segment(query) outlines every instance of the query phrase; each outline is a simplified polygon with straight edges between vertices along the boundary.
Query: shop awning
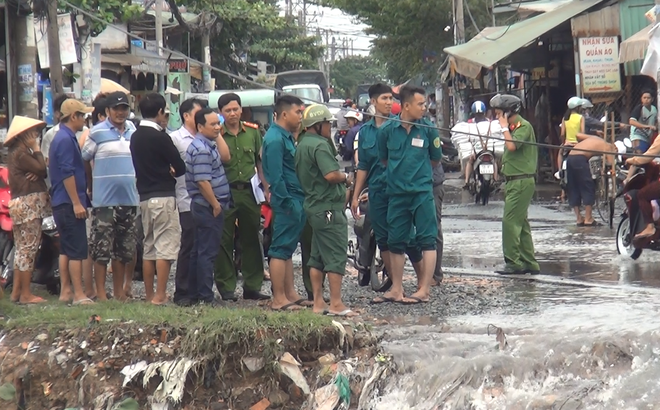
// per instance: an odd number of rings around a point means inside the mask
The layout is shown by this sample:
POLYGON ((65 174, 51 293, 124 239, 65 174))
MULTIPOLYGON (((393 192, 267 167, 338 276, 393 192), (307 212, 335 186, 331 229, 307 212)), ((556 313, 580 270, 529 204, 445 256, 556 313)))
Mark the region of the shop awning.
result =
POLYGON ((127 66, 138 65, 142 63, 142 58, 136 55, 124 53, 120 54, 102 54, 101 59, 102 63, 118 64, 122 66, 127 66))
POLYGON ((455 58, 457 72, 472 78, 476 78, 475 72, 474 68, 482 67, 489 68, 506 57, 529 44, 544 34, 575 16, 600 3, 605 0, 573 0, 572 2, 545 13, 505 27, 500 27, 486 35, 480 34, 481 38, 476 38, 464 44, 445 48, 444 52, 455 58))
POLYGON ((638 60, 642 60, 645 58, 647 49, 649 44, 649 40, 651 33, 651 29, 655 26, 651 24, 633 35, 620 44, 620 48, 619 61, 621 64, 638 60))

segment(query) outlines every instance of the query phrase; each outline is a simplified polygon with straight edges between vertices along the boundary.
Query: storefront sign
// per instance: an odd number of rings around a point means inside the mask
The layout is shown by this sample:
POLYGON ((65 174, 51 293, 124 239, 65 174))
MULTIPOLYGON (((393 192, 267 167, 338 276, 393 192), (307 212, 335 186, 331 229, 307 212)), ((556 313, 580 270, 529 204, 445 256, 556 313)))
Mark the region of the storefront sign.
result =
POLYGON ((618 62, 619 50, 618 37, 589 37, 579 39, 579 47, 580 69, 582 75, 583 93, 588 94, 621 91, 620 67, 618 62))
MULTIPOLYGON (((76 48, 73 32, 72 23, 70 14, 64 14, 58 16, 60 51, 60 56, 62 65, 68 65, 78 62, 78 58, 76 48)), ((49 68, 48 36, 47 32, 48 26, 46 20, 35 20, 34 25, 35 35, 37 42, 39 61, 41 68, 49 68)))
POLYGON ((189 72, 188 61, 187 59, 170 59, 169 62, 169 73, 187 73, 189 72))
POLYGON ((92 46, 92 54, 91 58, 92 62, 92 69, 91 86, 92 98, 95 98, 96 95, 101 92, 101 71, 102 49, 102 45, 98 43, 94 43, 92 46))
POLYGON ((36 91, 35 85, 32 72, 32 65, 30 64, 18 65, 18 80, 20 88, 19 101, 24 102, 31 102, 36 91))

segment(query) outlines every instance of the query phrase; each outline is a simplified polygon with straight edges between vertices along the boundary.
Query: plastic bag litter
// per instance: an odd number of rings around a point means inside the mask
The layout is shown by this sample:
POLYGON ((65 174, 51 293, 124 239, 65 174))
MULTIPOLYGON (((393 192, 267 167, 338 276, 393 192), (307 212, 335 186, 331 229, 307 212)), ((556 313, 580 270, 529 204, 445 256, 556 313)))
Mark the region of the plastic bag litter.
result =
POLYGON ((336 384, 330 384, 318 389, 314 394, 315 410, 335 410, 339 404, 341 399, 339 389, 336 384))
POLYGON ((144 386, 148 385, 152 377, 158 375, 162 376, 162 381, 156 389, 153 396, 153 401, 154 405, 160 405, 161 407, 152 407, 155 409, 167 409, 167 405, 162 406, 166 402, 168 398, 177 403, 181 401, 188 372, 194 366, 196 362, 190 359, 184 358, 181 358, 170 361, 160 361, 148 365, 143 361, 125 367, 121 372, 125 377, 123 386, 125 386, 138 374, 144 372, 143 381, 144 386))
POLYGON ((311 391, 309 386, 305 378, 300 370, 301 365, 292 355, 285 351, 279 362, 279 366, 282 373, 288 377, 302 390, 305 395, 309 395, 311 391))

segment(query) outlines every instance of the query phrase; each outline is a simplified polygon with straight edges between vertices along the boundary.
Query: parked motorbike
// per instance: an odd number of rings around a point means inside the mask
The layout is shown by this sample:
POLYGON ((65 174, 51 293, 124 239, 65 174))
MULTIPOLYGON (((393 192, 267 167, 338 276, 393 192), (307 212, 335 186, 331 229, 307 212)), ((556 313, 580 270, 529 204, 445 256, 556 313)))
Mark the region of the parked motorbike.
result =
POLYGON ((340 146, 342 144, 343 140, 347 134, 348 132, 348 130, 337 130, 334 137, 335 142, 337 146, 340 146))
POLYGON ((616 245, 618 253, 622 255, 628 256, 634 260, 638 259, 644 249, 656 251, 660 251, 660 205, 657 200, 652 202, 654 216, 656 228, 656 233, 650 237, 635 239, 635 235, 639 233, 645 228, 646 224, 639 210, 638 197, 638 191, 652 181, 657 181, 660 174, 660 169, 657 164, 652 162, 642 167, 638 168, 636 173, 623 188, 621 195, 623 195, 626 206, 617 229, 616 240, 616 245))
POLYGON ((360 212, 362 217, 354 221, 354 233, 356 237, 356 244, 351 240, 349 243, 348 255, 358 272, 358 282, 360 286, 371 286, 374 291, 381 292, 385 292, 391 288, 392 282, 384 265, 383 261, 380 257, 380 252, 377 247, 375 237, 368 214, 368 187, 360 193, 360 197, 366 199, 360 203, 360 212))
POLYGON ((480 201, 484 206, 488 204, 489 198, 494 186, 494 176, 497 165, 494 155, 491 151, 485 150, 477 154, 472 175, 472 182, 470 185, 470 190, 473 195, 475 195, 475 203, 479 205, 480 201))
MULTIPOLYGON (((59 238, 53 216, 45 218, 42 222, 42 234, 40 246, 35 260, 35 264, 32 276, 32 283, 45 285, 49 293, 56 295, 60 294, 59 261, 59 238)), ((8 181, 8 169, 0 166, 0 285, 3 289, 9 287, 13 282, 15 245, 12 231, 13 225, 9 212, 9 203, 11 196, 8 181)))

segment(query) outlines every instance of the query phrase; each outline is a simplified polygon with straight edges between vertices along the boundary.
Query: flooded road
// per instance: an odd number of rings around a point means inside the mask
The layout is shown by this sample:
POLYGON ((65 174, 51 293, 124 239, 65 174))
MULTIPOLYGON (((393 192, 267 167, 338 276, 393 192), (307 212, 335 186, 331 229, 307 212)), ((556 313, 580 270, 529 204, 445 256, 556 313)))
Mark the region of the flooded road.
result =
MULTIPOLYGON (((536 252, 543 275, 522 277, 506 287, 507 299, 527 308, 513 312, 497 310, 482 314, 446 317, 431 317, 408 324, 402 323, 382 327, 384 352, 391 355, 396 371, 387 378, 378 393, 362 408, 374 410, 505 409, 571 409, 660 409, 660 328, 656 319, 660 310, 660 255, 646 250, 638 261, 618 256, 614 239, 618 215, 612 230, 605 226, 593 228, 576 227, 573 213, 553 200, 559 193, 551 189, 539 193, 529 212, 536 252)), ((443 268, 450 276, 469 275, 496 277, 494 270, 502 265, 501 246, 501 218, 504 203, 496 198, 486 206, 474 205, 470 196, 459 188, 460 181, 449 179, 443 215, 445 250, 443 268)))

